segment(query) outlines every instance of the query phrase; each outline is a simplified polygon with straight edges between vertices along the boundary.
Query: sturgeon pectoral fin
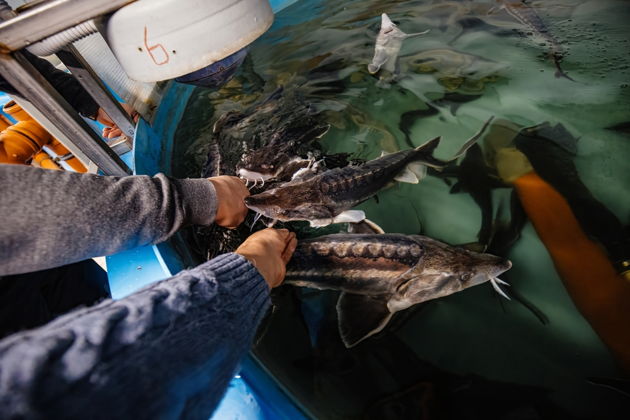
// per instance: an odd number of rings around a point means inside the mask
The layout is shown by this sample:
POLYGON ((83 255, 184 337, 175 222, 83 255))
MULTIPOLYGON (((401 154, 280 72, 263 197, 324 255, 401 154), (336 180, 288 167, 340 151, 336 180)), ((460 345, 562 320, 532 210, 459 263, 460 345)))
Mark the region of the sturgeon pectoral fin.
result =
POLYGON ((327 219, 318 219, 310 220, 309 223, 311 227, 322 227, 327 226, 333 223, 333 219, 329 218, 327 219))
POLYGON ((345 211, 334 217, 333 223, 358 223, 366 218, 364 211, 360 210, 349 210, 345 211))
POLYGON ((450 190, 451 195, 452 194, 455 194, 463 191, 463 188, 461 182, 458 182, 452 186, 450 190))
POLYGON ((419 181, 418 177, 411 171, 406 167, 393 179, 396 181, 403 183, 417 184, 419 181))
POLYGON ((379 234, 383 234, 385 233, 384 231, 379 225, 372 221, 366 218, 361 222, 363 223, 372 230, 373 233, 379 234))
POLYGON ((353 294, 342 292, 337 303, 337 308, 339 331, 344 345, 348 348, 352 347, 367 338, 383 330, 393 315, 388 309, 387 304, 388 296, 384 295, 378 296, 370 296, 353 294))
POLYGON ((311 227, 322 227, 327 226, 331 224, 338 223, 357 223, 365 219, 365 212, 361 210, 348 210, 343 212, 332 218, 320 219, 314 219, 309 221, 311 227))
POLYGON ((427 173, 427 166, 419 162, 412 162, 407 165, 407 169, 416 175, 419 181, 420 181, 426 177, 427 173))

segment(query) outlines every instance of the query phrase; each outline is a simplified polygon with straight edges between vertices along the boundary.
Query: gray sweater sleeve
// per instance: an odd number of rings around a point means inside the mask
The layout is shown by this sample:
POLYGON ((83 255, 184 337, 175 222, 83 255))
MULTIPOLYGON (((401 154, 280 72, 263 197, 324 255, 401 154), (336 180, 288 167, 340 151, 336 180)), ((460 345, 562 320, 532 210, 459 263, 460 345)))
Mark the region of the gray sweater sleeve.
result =
POLYGON ((119 301, 107 300, 93 307, 77 310, 40 328, 16 334, 0 341, 0 418, 74 418, 111 419, 126 418, 143 419, 208 418, 222 396, 241 359, 250 347, 256 328, 269 305, 269 290, 263 279, 249 262, 237 254, 225 254, 197 267, 150 286, 119 301))
POLYGON ((184 225, 191 224, 210 225, 214 220, 217 206, 215 188, 207 179, 193 179, 175 180, 160 174, 154 177, 142 176, 112 177, 46 170, 25 166, 0 164, 0 221, 0 275, 16 274, 40 270, 78 261, 92 257, 106 255, 138 246, 164 241, 184 225))

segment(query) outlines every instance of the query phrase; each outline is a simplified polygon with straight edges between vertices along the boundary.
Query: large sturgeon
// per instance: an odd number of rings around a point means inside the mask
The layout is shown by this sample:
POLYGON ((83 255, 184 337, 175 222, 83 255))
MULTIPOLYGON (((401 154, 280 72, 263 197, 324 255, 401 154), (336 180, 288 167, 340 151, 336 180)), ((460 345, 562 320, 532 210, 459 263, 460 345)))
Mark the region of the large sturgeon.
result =
POLYGON ((476 253, 462 248, 451 246, 425 236, 394 234, 335 234, 301 241, 287 267, 285 283, 297 286, 341 291, 337 306, 338 320, 340 335, 346 347, 351 347, 384 329, 395 312, 408 308, 419 303, 449 295, 479 284, 490 281, 495 290, 505 296, 497 283, 504 283, 496 277, 511 268, 511 262, 493 255, 476 253))
MULTIPOLYGON (((254 150, 248 151, 244 154, 236 167, 236 171, 239 176, 247 181, 260 181, 264 182, 273 179, 286 181, 291 179, 292 175, 300 169, 308 167, 313 163, 311 159, 305 159, 300 156, 299 149, 326 134, 331 125, 326 124, 314 124, 310 127, 306 126, 293 127, 281 136, 276 133, 266 145, 254 150)), ((308 118, 310 124, 312 119, 308 118)))
MULTIPOLYGON (((363 211, 350 209, 360 203, 369 199, 393 181, 416 183, 425 176, 427 167, 442 169, 449 163, 432 157, 432 155, 440 140, 439 136, 416 148, 384 155, 359 166, 350 166, 328 170, 323 173, 304 178, 299 178, 264 192, 247 197, 245 201, 247 207, 273 220, 288 221, 305 220, 315 227, 344 222, 357 222, 366 218, 363 211)), ((467 149, 475 143, 492 120, 491 117, 484 125, 481 130, 465 143, 450 161, 455 159, 465 153, 467 149)))

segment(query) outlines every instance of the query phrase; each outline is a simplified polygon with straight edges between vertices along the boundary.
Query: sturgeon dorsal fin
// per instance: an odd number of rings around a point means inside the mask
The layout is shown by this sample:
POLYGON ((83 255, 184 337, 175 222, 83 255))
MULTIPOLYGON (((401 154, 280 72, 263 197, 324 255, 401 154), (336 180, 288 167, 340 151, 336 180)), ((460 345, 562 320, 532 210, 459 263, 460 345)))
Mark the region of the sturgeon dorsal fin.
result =
POLYGON ((420 180, 426 176, 426 166, 440 170, 447 166, 448 162, 443 161, 432 156, 435 150, 441 141, 441 137, 438 136, 428 141, 414 149, 418 157, 411 162, 417 162, 417 164, 425 166, 425 168, 421 168, 420 166, 408 165, 408 168, 417 175, 420 180))
POLYGON ((342 341, 347 348, 352 347, 369 337, 383 330, 393 315, 389 310, 387 306, 388 296, 384 295, 375 296, 361 295, 342 292, 337 303, 337 309, 339 330, 342 341))
POLYGON ((441 140, 440 136, 434 138, 415 148, 416 151, 421 151, 430 154, 436 149, 439 144, 441 140))

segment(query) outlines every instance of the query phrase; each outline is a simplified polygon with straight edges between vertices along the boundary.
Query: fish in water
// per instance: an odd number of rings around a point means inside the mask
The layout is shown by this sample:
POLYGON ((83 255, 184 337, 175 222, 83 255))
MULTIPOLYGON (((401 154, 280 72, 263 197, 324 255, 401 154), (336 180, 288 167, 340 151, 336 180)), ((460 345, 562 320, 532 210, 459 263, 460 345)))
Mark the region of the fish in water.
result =
POLYGON ((624 232, 623 225, 617 216, 596 198, 581 179, 579 172, 574 161, 577 150, 577 140, 561 123, 554 126, 546 122, 531 127, 523 128, 513 142, 517 149, 525 155, 537 174, 561 194, 567 201, 573 213, 587 235, 599 241, 606 249, 611 259, 617 266, 630 258, 630 237, 624 232))
POLYGON ((477 85, 477 89, 474 93, 482 93, 485 82, 495 80, 498 76, 508 65, 494 61, 478 56, 447 48, 420 51, 408 57, 400 57, 407 59, 409 66, 413 71, 421 73, 431 73, 440 83, 449 87, 459 87, 465 84, 471 87, 477 85))
POLYGON ((563 51, 559 43, 551 33, 547 26, 533 8, 525 2, 521 0, 497 0, 500 4, 499 8, 504 10, 516 20, 528 28, 535 36, 544 40, 549 45, 549 56, 553 61, 556 68, 555 77, 563 77, 572 81, 576 81, 566 74, 563 70, 560 65, 563 55, 563 51))
POLYGON ((394 234, 334 234, 301 241, 287 267, 285 283, 297 286, 341 291, 337 304, 338 324, 341 337, 346 347, 351 347, 384 329, 394 314, 419 303, 456 293, 470 287, 489 281, 498 293, 504 294, 498 285, 503 283, 498 276, 511 268, 511 261, 493 255, 476 253, 459 247, 453 247, 425 236, 394 234))
POLYGON ((387 14, 383 13, 381 21, 381 27, 376 40, 374 57, 368 67, 369 74, 375 74, 382 68, 394 74, 397 70, 397 59, 404 40, 410 37, 426 34, 429 30, 418 33, 407 34, 400 30, 390 19, 387 14))
POLYGON ((285 134, 271 140, 269 144, 245 153, 236 167, 236 171, 239 176, 247 181, 260 181, 264 182, 271 179, 284 180, 290 180, 293 174, 300 169, 311 166, 314 160, 300 157, 300 148, 311 142, 324 136, 331 126, 327 124, 317 124, 311 127, 301 127, 300 131, 292 135, 285 134))
MULTIPOLYGON (((427 167, 440 168, 444 167, 449 163, 432 157, 433 152, 441 139, 438 137, 416 148, 384 155, 359 166, 350 166, 328 170, 322 173, 295 180, 258 194, 249 196, 245 200, 247 207, 273 220, 287 221, 306 220, 314 227, 325 226, 333 223, 358 222, 366 218, 363 211, 349 209, 372 197, 393 181, 416 183, 426 175, 427 167)), ((480 131, 465 143, 451 160, 455 159, 465 153, 467 149, 475 143, 493 119, 489 118, 480 131)))
POLYGON ((348 210, 373 196, 393 180, 416 183, 423 177, 426 170, 425 165, 442 167, 445 163, 432 157, 432 153, 440 141, 439 137, 417 148, 385 155, 359 166, 349 166, 326 171, 305 179, 299 179, 246 198, 245 203, 251 209, 269 218, 282 221, 307 220, 314 226, 325 226, 332 223, 357 222, 365 218, 363 211, 348 210))
POLYGON ((493 230, 493 213, 492 190, 496 188, 505 188, 508 186, 502 182, 496 173, 496 171, 487 164, 485 160, 480 146, 475 144, 468 150, 464 159, 457 166, 453 165, 446 168, 440 176, 449 177, 453 176, 458 179, 451 189, 451 193, 468 192, 475 202, 479 207, 481 211, 482 219, 478 237, 480 244, 487 246, 490 242, 493 230))

